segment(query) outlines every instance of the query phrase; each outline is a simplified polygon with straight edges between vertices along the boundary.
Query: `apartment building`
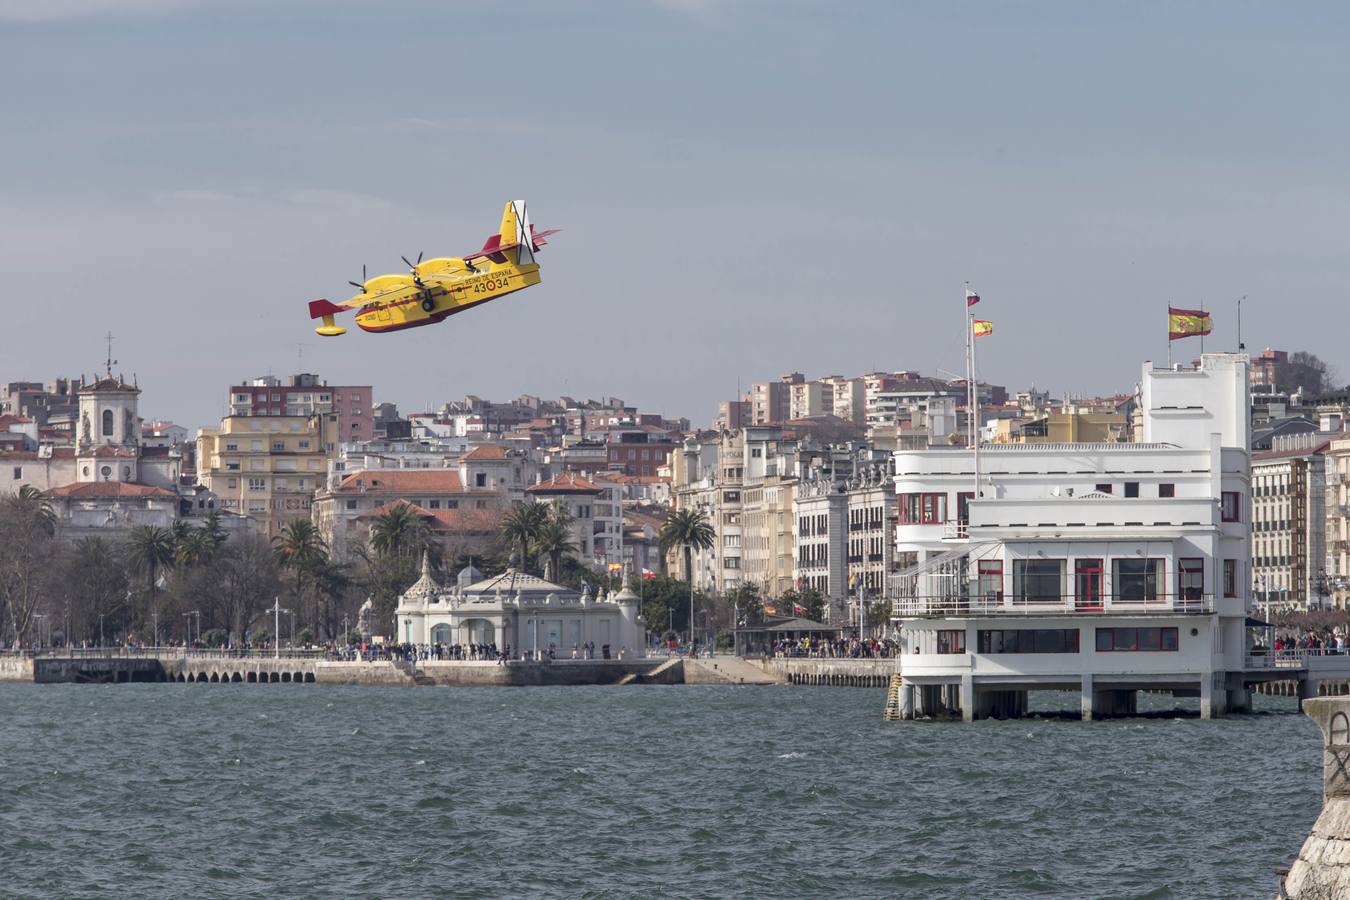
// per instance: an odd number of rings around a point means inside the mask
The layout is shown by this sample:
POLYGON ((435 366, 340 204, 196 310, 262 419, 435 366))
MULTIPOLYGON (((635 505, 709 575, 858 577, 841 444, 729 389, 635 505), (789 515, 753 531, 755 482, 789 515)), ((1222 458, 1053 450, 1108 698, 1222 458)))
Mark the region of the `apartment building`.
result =
POLYGON ((374 436, 374 412, 371 386, 330 386, 314 373, 300 373, 283 380, 273 376, 264 376, 230 388, 229 407, 231 416, 308 416, 332 413, 336 415, 339 442, 372 440, 374 436))
POLYGON ((218 497, 219 508, 249 516, 258 522, 258 532, 266 537, 277 535, 288 520, 310 517, 314 492, 324 486, 330 456, 334 454, 341 429, 337 412, 309 415, 231 415, 223 417, 220 428, 200 430, 197 441, 198 481, 218 497))
POLYGON ((1272 450, 1252 454, 1251 499, 1253 599, 1269 614, 1279 610, 1304 610, 1323 606, 1328 589, 1327 570, 1326 452, 1331 442, 1328 435, 1301 434, 1275 439, 1272 450))

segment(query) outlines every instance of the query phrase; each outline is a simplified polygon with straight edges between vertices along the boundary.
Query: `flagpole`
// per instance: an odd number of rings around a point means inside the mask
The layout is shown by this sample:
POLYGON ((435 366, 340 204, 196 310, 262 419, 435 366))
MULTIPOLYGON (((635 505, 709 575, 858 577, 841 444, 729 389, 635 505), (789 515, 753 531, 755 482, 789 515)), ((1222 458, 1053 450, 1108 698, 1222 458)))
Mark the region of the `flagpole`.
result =
MULTIPOLYGON (((973 451, 975 488, 974 492, 976 500, 981 496, 980 479, 979 430, 979 417, 978 392, 975 380, 975 365, 974 316, 969 299, 967 299, 966 312, 966 326, 968 377, 968 417, 970 425, 970 438, 973 451)), ((967 281, 967 293, 970 287, 967 281)))
POLYGON ((1167 309, 1168 319, 1167 317, 1168 324, 1167 355, 1168 362, 1167 367, 1170 371, 1173 367, 1172 350, 1171 326, 1170 322, 1171 314, 1170 302, 1167 309))

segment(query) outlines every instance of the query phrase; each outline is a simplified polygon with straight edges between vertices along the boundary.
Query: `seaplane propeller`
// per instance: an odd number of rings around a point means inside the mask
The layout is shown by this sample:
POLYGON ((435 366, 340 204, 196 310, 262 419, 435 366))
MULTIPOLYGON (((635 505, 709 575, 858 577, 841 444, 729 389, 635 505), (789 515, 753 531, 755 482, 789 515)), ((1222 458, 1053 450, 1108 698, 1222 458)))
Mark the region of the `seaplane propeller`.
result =
POLYGON ((421 280, 420 275, 416 270, 416 266, 420 264, 423 258, 423 253, 419 252, 416 263, 411 262, 405 255, 401 257, 402 261, 409 267, 414 283, 419 289, 426 288, 425 283, 421 280))
POLYGON ((348 283, 364 292, 365 288, 364 283, 367 278, 367 268, 365 264, 363 264, 362 277, 362 283, 358 283, 350 280, 348 283))

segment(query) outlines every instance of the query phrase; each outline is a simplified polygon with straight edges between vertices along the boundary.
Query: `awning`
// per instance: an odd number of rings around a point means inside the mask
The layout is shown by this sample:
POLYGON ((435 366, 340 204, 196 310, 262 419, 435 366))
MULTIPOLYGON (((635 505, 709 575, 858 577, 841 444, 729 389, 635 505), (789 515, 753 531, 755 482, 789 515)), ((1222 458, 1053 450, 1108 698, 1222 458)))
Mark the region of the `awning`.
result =
POLYGON ((1271 623, 1265 622, 1249 616, 1245 619, 1245 627, 1273 627, 1271 623))

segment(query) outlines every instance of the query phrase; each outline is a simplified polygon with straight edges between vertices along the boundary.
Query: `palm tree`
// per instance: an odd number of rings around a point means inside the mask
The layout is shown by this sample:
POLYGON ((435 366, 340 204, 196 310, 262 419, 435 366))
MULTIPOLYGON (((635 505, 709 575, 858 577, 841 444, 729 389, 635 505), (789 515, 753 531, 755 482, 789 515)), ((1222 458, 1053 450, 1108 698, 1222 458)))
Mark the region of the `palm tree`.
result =
POLYGON ((564 554, 577 552, 577 545, 573 540, 570 526, 551 516, 539 530, 533 545, 536 551, 547 556, 549 561, 549 573, 544 577, 556 583, 560 576, 561 561, 564 554))
POLYGON ((216 547, 223 545, 228 539, 229 535, 221 525, 221 515, 219 510, 213 508, 208 513, 202 528, 207 534, 216 547))
POLYGON ((500 536, 509 544, 514 544, 519 550, 519 569, 528 572, 531 547, 537 540, 543 527, 550 517, 548 506, 531 501, 513 507, 503 516, 499 528, 500 536))
POLYGON ((690 614, 689 635, 692 644, 694 629, 694 610, 692 580, 692 553, 695 548, 704 550, 711 549, 715 542, 715 532, 702 509, 685 508, 674 511, 662 527, 659 536, 661 547, 664 553, 675 547, 680 547, 682 551, 684 581, 689 585, 690 597, 690 614))
POLYGON ((20 513, 25 512, 30 514, 40 530, 49 536, 54 535, 56 528, 56 517, 49 500, 44 493, 30 485, 24 484, 19 489, 13 499, 19 506, 20 513))
POLYGON ((429 543, 430 531, 426 523, 411 504, 402 501, 376 518, 371 528, 371 546, 377 553, 387 556, 411 555, 421 552, 429 543))
POLYGON ((213 556, 217 546, 206 528, 196 528, 187 530, 179 535, 175 547, 175 561, 178 567, 187 568, 199 565, 207 561, 213 556))
POLYGON ((151 611, 157 610, 158 579, 161 573, 174 565, 176 548, 173 531, 169 528, 153 526, 134 526, 128 534, 128 561, 131 571, 145 574, 151 611))
MULTIPOLYGON (((302 604, 304 599, 306 583, 321 564, 328 560, 328 550, 316 526, 309 519, 296 519, 287 523, 273 540, 273 551, 281 568, 291 570, 295 580, 297 603, 302 604)), ((313 615, 317 621, 317 608, 313 615)))

